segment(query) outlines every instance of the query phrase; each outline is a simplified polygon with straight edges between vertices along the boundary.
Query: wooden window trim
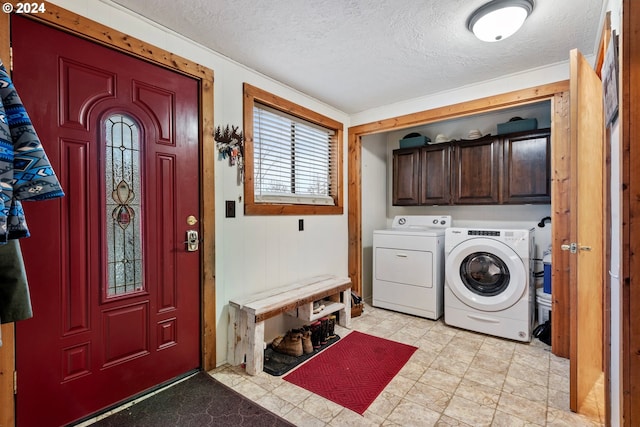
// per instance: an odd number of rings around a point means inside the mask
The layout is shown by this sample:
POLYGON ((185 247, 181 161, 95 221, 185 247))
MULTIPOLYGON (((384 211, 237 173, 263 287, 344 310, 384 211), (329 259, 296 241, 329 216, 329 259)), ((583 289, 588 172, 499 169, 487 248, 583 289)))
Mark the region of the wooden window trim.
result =
POLYGON ((328 215, 343 214, 343 124, 285 99, 248 84, 244 82, 243 89, 243 115, 245 140, 244 155, 244 211, 245 215, 328 215), (284 112, 335 131, 336 143, 336 176, 337 184, 334 199, 334 205, 312 205, 256 202, 254 196, 254 184, 253 123, 253 110, 256 102, 284 112))

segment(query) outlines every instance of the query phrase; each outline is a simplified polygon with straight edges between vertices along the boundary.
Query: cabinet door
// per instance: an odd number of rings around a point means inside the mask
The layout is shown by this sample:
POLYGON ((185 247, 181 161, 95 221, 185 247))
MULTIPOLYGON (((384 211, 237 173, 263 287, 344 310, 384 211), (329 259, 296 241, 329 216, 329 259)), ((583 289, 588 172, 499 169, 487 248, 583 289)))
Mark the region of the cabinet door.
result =
POLYGON ((531 134, 505 137, 503 141, 504 159, 504 179, 503 202, 512 204, 523 203, 550 203, 550 132, 539 132, 531 134))
POLYGON ((393 151, 393 205, 419 205, 420 152, 419 147, 414 149, 402 149, 393 151))
POLYGON ((499 193, 499 184, 500 142, 497 138, 478 141, 465 141, 454 144, 453 181, 452 195, 454 204, 495 204, 500 202, 499 193))
POLYGON ((420 204, 425 205, 432 205, 449 204, 451 199, 450 178, 450 153, 451 151, 449 143, 421 149, 420 156, 421 175, 420 190, 420 204))

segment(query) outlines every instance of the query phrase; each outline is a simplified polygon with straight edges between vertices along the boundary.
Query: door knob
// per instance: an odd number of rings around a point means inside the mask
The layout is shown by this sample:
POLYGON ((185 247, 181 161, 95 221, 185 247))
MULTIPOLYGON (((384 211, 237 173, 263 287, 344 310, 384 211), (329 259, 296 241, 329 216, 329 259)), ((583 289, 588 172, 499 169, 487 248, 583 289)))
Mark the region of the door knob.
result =
POLYGON ((576 243, 572 243, 568 244, 562 244, 561 246, 561 250, 566 251, 570 251, 570 253, 577 253, 578 249, 582 251, 591 251, 593 247, 589 246, 586 246, 580 245, 576 243))

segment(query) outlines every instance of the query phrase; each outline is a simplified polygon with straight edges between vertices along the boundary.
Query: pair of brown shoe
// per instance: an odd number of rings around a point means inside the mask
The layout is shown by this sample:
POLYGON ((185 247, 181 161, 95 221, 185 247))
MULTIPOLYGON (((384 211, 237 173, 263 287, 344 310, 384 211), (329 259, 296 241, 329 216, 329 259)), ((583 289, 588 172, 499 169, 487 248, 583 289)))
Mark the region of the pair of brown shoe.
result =
POLYGON ((285 336, 279 336, 274 339, 272 343, 272 348, 277 352, 296 357, 313 352, 313 347, 311 339, 311 331, 304 328, 302 329, 294 329, 286 333, 285 336))
POLYGON ((303 353, 306 354, 312 353, 314 350, 312 342, 312 334, 311 329, 305 326, 301 329, 302 335, 303 353))

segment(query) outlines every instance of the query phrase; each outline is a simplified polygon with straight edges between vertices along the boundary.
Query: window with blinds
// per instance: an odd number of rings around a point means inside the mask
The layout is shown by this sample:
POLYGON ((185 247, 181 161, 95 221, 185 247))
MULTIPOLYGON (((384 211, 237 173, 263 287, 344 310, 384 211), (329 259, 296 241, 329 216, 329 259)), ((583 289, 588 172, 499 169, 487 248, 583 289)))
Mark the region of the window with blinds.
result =
POLYGON ((343 172, 342 155, 343 123, 244 82, 243 89, 243 123, 246 139, 244 150, 244 215, 343 215, 343 172))
POLYGON ((253 108, 253 152, 254 198, 255 202, 327 205, 334 205, 337 184, 336 173, 336 131, 329 129, 256 102, 253 108))

